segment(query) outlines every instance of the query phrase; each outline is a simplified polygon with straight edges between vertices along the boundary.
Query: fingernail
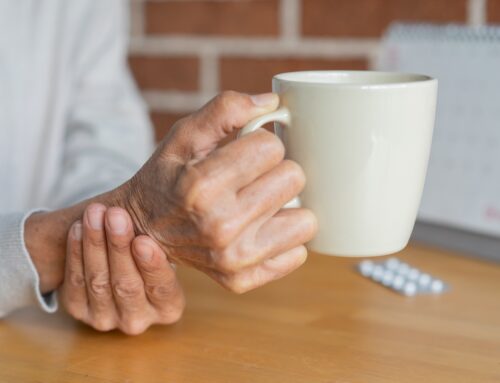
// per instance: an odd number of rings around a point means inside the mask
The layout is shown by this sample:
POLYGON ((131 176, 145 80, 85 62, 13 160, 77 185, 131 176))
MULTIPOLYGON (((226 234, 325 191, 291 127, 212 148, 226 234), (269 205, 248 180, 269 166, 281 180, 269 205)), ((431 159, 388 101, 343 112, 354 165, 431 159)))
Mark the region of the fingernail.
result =
POLYGON ((153 249, 149 244, 141 242, 136 244, 136 252, 138 257, 144 262, 150 262, 153 256, 153 249))
POLYGON ((77 222, 73 225, 72 230, 72 236, 74 240, 80 241, 82 238, 82 226, 81 222, 77 222))
POLYGON ((114 210, 115 211, 108 211, 108 220, 109 226, 111 230, 114 234, 122 235, 126 233, 128 228, 128 222, 124 214, 118 211, 114 210))
POLYGON ((101 206, 93 206, 95 207, 91 207, 88 211, 88 217, 89 223, 92 229, 97 230, 102 230, 103 226, 103 221, 105 208, 101 206))
POLYGON ((274 93, 263 93, 265 94, 254 95, 250 96, 253 103, 257 106, 261 107, 268 106, 272 104, 276 103, 277 99, 278 96, 274 93))

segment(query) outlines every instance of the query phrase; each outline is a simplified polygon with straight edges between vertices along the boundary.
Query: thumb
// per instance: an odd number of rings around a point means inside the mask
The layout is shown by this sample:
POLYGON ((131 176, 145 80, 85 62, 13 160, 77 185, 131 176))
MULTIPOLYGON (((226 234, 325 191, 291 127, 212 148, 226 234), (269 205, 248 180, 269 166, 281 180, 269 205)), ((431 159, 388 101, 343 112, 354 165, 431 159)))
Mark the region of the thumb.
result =
POLYGON ((177 145, 180 145, 183 154, 193 158, 198 158, 206 156, 218 146, 219 142, 244 126, 253 119, 262 115, 273 111, 278 107, 279 99, 278 95, 274 93, 267 93, 256 95, 250 95, 231 91, 227 91, 220 94, 209 102, 203 107, 185 120, 178 126, 173 138, 177 145))

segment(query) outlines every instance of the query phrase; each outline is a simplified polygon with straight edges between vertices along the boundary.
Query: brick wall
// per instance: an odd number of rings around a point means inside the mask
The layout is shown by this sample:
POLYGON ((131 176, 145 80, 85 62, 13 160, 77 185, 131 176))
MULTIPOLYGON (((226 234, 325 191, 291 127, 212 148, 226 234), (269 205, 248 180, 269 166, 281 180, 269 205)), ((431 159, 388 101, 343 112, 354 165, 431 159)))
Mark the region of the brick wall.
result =
POLYGON ((392 20, 445 23, 452 22, 473 25, 500 22, 500 0, 131 0, 132 23, 131 28, 130 64, 137 81, 149 106, 158 138, 162 136, 178 118, 195 110, 221 90, 232 89, 247 92, 269 92, 272 74, 286 71, 310 69, 366 69, 376 54, 381 34, 392 20))

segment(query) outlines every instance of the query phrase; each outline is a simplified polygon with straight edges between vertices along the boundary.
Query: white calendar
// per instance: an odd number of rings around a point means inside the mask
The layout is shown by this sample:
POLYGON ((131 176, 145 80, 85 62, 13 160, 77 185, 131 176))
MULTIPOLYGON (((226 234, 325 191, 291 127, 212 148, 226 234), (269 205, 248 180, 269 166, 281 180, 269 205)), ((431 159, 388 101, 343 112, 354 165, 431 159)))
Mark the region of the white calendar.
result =
POLYGON ((438 109, 432 149, 424 193, 419 213, 419 220, 500 237, 500 28, 490 27, 441 26, 396 24, 389 29, 383 41, 376 69, 427 74, 437 78, 439 83, 438 109))

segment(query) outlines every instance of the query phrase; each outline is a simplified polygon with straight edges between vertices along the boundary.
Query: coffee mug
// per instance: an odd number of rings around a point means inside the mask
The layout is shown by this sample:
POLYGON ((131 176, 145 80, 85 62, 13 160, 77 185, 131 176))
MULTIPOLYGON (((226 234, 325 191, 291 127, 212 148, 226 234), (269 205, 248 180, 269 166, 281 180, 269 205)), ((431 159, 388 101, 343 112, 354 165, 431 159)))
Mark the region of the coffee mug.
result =
MULTIPOLYGON (((280 95, 280 109, 255 119, 242 129, 241 134, 247 134, 270 122, 282 131, 287 157, 301 165, 306 175, 306 185, 300 196, 300 205, 313 211, 318 219, 319 230, 315 238, 306 245, 309 249, 319 253, 342 256, 376 256, 397 252, 407 245, 415 222, 424 185, 434 126, 437 92, 437 80, 424 75, 365 71, 307 71, 278 74, 273 79, 273 91, 280 95)), ((299 206, 296 198, 285 207, 299 206)))

